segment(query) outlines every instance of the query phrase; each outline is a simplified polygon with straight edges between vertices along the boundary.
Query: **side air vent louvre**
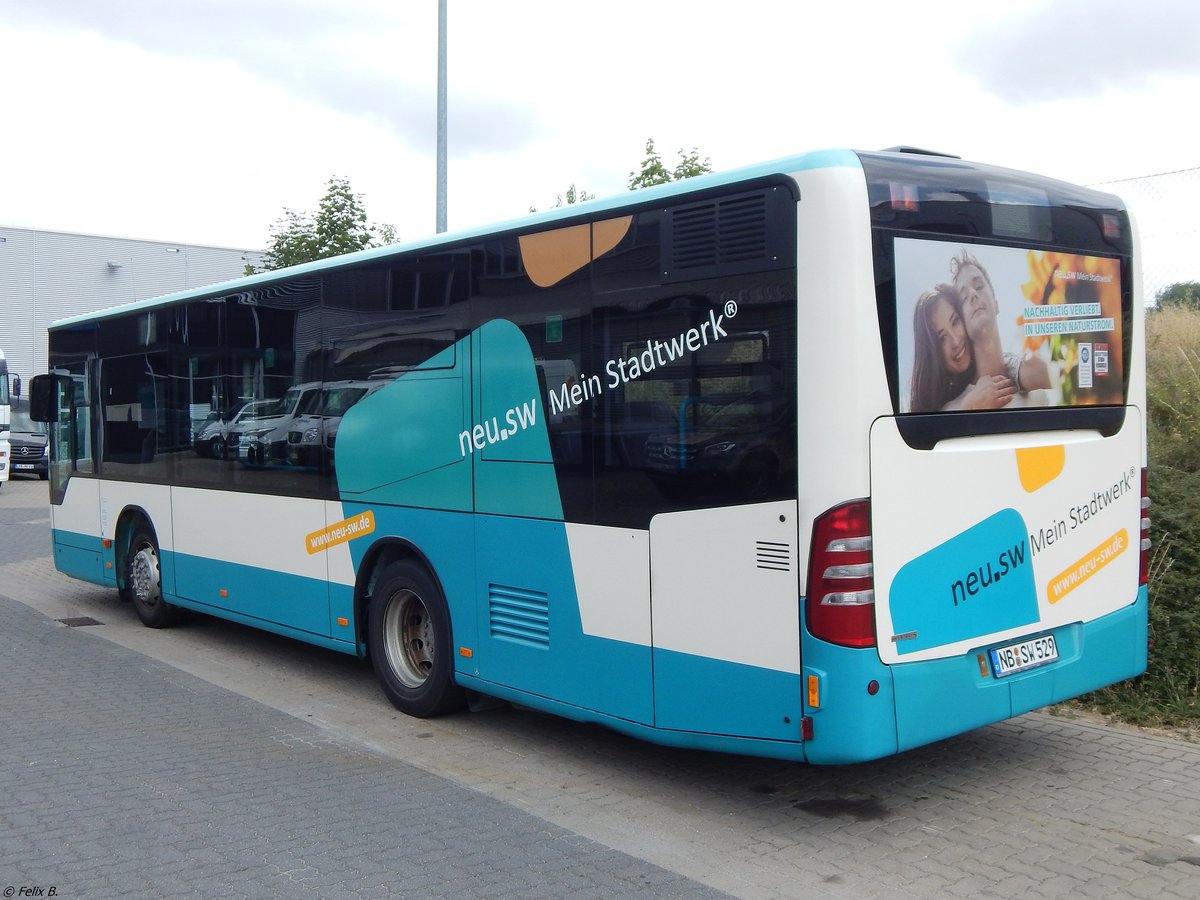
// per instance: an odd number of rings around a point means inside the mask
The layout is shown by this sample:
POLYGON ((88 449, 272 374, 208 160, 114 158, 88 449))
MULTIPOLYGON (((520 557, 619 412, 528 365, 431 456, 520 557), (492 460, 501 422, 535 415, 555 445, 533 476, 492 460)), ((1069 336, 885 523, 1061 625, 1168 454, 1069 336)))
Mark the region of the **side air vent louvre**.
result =
POLYGON ((489 586, 489 629, 492 637, 540 648, 547 649, 550 643, 548 595, 542 593, 493 584, 489 586))
POLYGON ((792 254, 788 247, 792 230, 786 223, 794 217, 791 193, 779 186, 670 208, 665 220, 666 232, 663 246, 664 273, 668 280, 730 274, 756 269, 783 267, 790 261, 792 254))
POLYGON ((757 541, 756 546, 757 568, 787 572, 791 570, 791 549, 789 544, 785 543, 766 541, 757 541))
POLYGON ((765 195, 761 194, 736 197, 678 209, 673 213, 672 244, 671 249, 676 268, 687 268, 762 259, 765 254, 767 239, 765 195))

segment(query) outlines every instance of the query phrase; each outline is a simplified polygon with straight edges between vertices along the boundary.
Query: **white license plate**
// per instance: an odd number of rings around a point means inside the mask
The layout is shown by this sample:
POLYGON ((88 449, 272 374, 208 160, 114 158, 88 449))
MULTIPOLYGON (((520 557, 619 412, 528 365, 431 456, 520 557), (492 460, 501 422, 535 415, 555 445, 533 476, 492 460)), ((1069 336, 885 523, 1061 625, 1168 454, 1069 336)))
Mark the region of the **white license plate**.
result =
POLYGON ((31 470, 35 468, 35 464, 16 463, 12 465, 15 470, 31 470))
POLYGON ((1057 645, 1053 635, 1045 635, 1036 638, 992 649, 989 652, 994 677, 999 678, 1056 661, 1059 657, 1057 645))

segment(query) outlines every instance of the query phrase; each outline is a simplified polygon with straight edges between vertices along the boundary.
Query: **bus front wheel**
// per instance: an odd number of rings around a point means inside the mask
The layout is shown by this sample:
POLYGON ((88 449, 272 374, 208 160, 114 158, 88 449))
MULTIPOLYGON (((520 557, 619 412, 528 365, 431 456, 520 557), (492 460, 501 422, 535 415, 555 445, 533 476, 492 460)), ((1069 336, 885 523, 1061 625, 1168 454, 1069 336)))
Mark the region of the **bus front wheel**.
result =
POLYGON ((448 608, 438 585, 424 568, 410 560, 390 564, 381 574, 372 595, 368 618, 368 641, 372 662, 384 693, 397 709, 416 717, 432 717, 459 707, 465 702, 465 692, 453 681, 452 642, 448 608))
POLYGON ((161 569, 158 547, 153 531, 146 525, 140 525, 133 533, 125 559, 123 596, 132 601, 136 613, 144 625, 153 628, 169 627, 179 621, 180 609, 164 601, 161 585, 161 569))

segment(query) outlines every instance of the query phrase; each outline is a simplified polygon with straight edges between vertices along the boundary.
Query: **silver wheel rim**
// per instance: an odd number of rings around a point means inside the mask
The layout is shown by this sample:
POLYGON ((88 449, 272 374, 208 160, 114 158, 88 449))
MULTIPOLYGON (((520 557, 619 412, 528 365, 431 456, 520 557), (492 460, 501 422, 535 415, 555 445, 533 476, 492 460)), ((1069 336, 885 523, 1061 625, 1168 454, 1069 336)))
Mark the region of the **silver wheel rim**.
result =
POLYGON ((432 623, 425 605, 419 596, 411 591, 403 590, 394 594, 388 603, 384 619, 384 647, 391 669, 406 688, 419 688, 426 682, 433 668, 436 649, 432 623))
POLYGON ((160 578, 158 560, 153 547, 143 545, 133 557, 130 567, 130 589, 133 596, 137 601, 145 606, 152 606, 158 602, 160 596, 159 583, 160 578))

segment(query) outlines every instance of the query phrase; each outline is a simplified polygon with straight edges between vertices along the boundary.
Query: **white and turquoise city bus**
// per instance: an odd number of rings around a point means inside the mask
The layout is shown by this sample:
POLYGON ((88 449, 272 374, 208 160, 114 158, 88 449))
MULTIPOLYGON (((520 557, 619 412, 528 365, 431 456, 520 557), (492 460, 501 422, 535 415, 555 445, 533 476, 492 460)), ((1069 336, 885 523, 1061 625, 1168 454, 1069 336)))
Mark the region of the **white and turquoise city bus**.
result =
POLYGON ((883 757, 1086 692, 1144 671, 1147 647, 1143 312, 1131 218, 1116 197, 1044 178, 900 148, 889 152, 824 151, 555 211, 518 222, 345 256, 64 320, 50 327, 50 373, 33 390, 37 415, 54 423, 51 486, 55 561, 66 574, 119 589, 149 627, 171 625, 190 609, 371 659, 387 698, 405 713, 426 717, 463 707, 473 692, 605 726, 663 744, 832 764, 883 757), (196 454, 191 436, 204 420, 314 384, 356 389, 269 429, 257 453, 196 454))

